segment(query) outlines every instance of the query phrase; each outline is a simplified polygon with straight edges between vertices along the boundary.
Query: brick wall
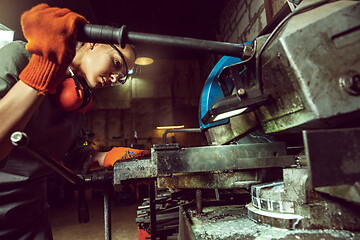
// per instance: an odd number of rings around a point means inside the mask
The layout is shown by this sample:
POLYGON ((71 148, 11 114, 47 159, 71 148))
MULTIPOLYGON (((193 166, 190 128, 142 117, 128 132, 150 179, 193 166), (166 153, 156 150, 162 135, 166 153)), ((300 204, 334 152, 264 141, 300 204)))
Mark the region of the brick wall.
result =
MULTIPOLYGON (((266 11, 272 10, 270 17, 275 15, 287 1, 285 0, 228 0, 225 5, 223 10, 219 18, 218 25, 214 27, 214 34, 217 41, 236 43, 243 43, 255 39, 268 23, 267 18, 266 11), (266 3, 268 4, 268 9, 265 8, 266 3)), ((210 56, 207 61, 203 63, 202 79, 206 79, 211 70, 222 56, 210 56)))

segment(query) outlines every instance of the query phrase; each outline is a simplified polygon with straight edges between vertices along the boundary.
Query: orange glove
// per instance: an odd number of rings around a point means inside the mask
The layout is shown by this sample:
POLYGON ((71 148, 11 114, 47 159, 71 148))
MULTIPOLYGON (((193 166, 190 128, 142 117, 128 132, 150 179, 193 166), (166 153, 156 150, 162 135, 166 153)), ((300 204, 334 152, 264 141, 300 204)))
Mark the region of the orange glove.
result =
POLYGON ((20 73, 19 78, 28 85, 39 91, 40 94, 48 93, 53 94, 61 80, 64 79, 64 75, 69 64, 71 63, 76 51, 76 28, 87 23, 85 18, 73 12, 68 9, 52 8, 45 4, 39 4, 23 14, 21 17, 21 23, 24 35, 28 42, 25 48, 33 54, 26 68, 20 73))
POLYGON ((108 167, 113 167, 114 163, 119 160, 126 160, 140 157, 149 156, 150 156, 150 152, 146 150, 141 150, 129 148, 121 147, 114 147, 105 155, 104 162, 104 167, 110 168, 108 167))

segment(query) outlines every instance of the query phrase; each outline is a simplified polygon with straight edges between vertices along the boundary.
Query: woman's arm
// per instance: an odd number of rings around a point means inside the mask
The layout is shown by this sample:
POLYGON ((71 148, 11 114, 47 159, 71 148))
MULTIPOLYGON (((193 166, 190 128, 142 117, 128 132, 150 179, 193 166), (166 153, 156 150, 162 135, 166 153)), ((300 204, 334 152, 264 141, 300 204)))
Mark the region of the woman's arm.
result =
POLYGON ((32 55, 27 65, 21 72, 19 76, 20 81, 15 84, 0 101, 0 161, 4 159, 12 149, 12 145, 10 141, 11 134, 15 131, 22 131, 36 110, 44 99, 44 94, 55 94, 58 85, 64 78, 66 70, 73 58, 76 52, 76 28, 79 25, 88 23, 85 18, 73 12, 68 9, 52 8, 45 4, 40 4, 22 14, 21 21, 24 36, 28 41, 26 48, 32 55))
POLYGON ((19 80, 0 101, 0 161, 2 160, 9 154, 13 147, 11 143, 10 138, 11 134, 16 131, 23 131, 26 125, 43 100, 45 96, 43 95, 39 95, 37 90, 34 89, 23 82, 19 80))

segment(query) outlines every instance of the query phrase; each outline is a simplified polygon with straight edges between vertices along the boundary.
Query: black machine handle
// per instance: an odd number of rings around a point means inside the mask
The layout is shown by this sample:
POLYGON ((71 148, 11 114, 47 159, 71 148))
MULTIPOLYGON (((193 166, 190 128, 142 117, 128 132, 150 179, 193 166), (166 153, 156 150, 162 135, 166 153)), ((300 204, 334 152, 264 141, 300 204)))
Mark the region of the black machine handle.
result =
POLYGON ((127 31, 125 24, 119 28, 109 26, 90 24, 85 24, 83 28, 78 29, 78 35, 77 40, 86 42, 109 43, 118 44, 125 48, 125 44, 149 44, 163 46, 182 48, 220 54, 223 55, 238 57, 242 58, 244 49, 243 45, 231 43, 197 39, 191 38, 170 36, 164 35, 144 33, 132 32, 127 31))

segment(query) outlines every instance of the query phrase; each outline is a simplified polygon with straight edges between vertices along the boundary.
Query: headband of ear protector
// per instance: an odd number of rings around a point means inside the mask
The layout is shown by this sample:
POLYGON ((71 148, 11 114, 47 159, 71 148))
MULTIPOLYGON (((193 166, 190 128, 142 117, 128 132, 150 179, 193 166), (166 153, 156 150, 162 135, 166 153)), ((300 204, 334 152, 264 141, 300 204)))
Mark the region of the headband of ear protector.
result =
POLYGON ((75 76, 70 67, 68 69, 72 77, 66 79, 58 86, 56 94, 56 99, 57 103, 63 110, 68 111, 74 111, 78 113, 83 113, 89 110, 92 106, 95 96, 92 90, 85 81, 81 81, 75 76))

